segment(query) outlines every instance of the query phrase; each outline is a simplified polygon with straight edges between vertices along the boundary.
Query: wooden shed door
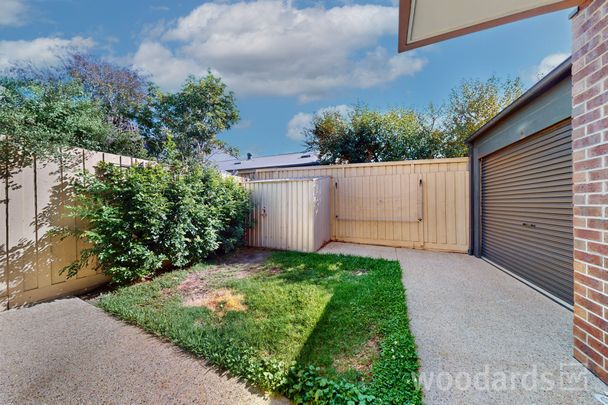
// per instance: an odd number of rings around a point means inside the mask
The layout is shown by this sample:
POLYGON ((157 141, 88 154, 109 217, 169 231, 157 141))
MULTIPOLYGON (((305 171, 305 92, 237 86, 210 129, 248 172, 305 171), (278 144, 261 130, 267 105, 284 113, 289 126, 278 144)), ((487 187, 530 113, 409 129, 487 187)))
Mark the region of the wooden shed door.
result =
POLYGON ((571 126, 566 125, 540 133, 492 154, 482 159, 481 191, 482 199, 482 256, 556 297, 571 304, 573 300, 572 165, 571 126))

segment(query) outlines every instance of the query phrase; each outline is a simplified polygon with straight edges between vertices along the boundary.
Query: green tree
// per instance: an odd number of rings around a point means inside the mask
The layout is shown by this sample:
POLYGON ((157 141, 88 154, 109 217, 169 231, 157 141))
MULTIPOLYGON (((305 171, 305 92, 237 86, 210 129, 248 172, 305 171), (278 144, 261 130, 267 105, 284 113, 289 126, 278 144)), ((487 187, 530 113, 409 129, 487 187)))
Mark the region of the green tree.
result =
POLYGON ((169 135, 167 149, 169 157, 166 165, 154 164, 124 168, 102 162, 97 165, 95 175, 85 171, 74 183, 76 203, 68 207, 70 216, 81 219, 81 224, 87 224, 86 229, 58 228, 53 231, 61 235, 73 235, 87 242, 87 247, 81 251, 78 259, 63 269, 72 278, 80 269, 90 264, 93 257, 97 266, 116 283, 125 283, 149 276, 162 267, 182 267, 202 261, 212 254, 228 253, 242 244, 249 224, 250 200, 248 191, 233 178, 223 176, 214 168, 186 164, 180 160, 173 160, 174 143, 169 135))
POLYGON ((107 120, 115 129, 112 142, 112 149, 121 154, 138 157, 146 157, 147 153, 144 147, 144 142, 139 130, 139 125, 137 121, 137 112, 147 100, 149 89, 152 85, 148 77, 133 68, 121 66, 87 55, 77 53, 70 56, 59 69, 61 75, 69 79, 75 80, 81 83, 87 95, 99 103, 107 120))
POLYGON ((314 116, 311 127, 304 130, 306 149, 317 151, 323 164, 375 162, 466 156, 468 152, 466 142, 467 138, 521 95, 523 90, 520 78, 502 80, 493 76, 486 81, 478 80, 465 80, 458 86, 451 90, 448 103, 438 108, 431 104, 422 112, 404 108, 395 108, 384 112, 372 111, 363 106, 357 106, 349 113, 344 115, 336 111, 325 111, 314 116))
POLYGON ((221 79, 210 73, 199 79, 192 76, 188 78, 180 90, 174 93, 164 93, 157 88, 152 88, 149 93, 148 101, 138 113, 138 120, 149 149, 154 155, 162 157, 165 152, 163 149, 168 136, 172 136, 182 160, 195 160, 200 161, 217 149, 233 153, 233 149, 216 137, 220 132, 230 129, 239 119, 239 113, 237 109, 233 92, 229 91, 221 79))
POLYGON ((439 153, 438 149, 440 142, 439 133, 435 128, 434 122, 424 115, 409 109, 398 108, 392 109, 384 113, 370 110, 364 106, 355 106, 352 111, 345 115, 335 111, 325 111, 315 116, 311 126, 305 130, 305 143, 308 149, 318 151, 321 164, 378 162, 411 159, 424 159, 436 157, 439 153))
POLYGON ((3 154, 10 167, 20 167, 35 154, 39 157, 59 156, 62 150, 69 147, 79 147, 110 152, 114 151, 112 140, 114 133, 113 127, 108 123, 99 104, 86 94, 81 84, 75 81, 45 81, 4 77, 0 81, 0 138, 7 153, 3 154))
POLYGON ((492 75, 488 80, 484 81, 478 79, 472 80, 465 80, 452 90, 442 119, 444 127, 443 143, 442 147, 444 156, 449 157, 467 156, 467 150, 466 139, 506 107, 518 98, 523 92, 522 82, 519 78, 502 80, 492 75))

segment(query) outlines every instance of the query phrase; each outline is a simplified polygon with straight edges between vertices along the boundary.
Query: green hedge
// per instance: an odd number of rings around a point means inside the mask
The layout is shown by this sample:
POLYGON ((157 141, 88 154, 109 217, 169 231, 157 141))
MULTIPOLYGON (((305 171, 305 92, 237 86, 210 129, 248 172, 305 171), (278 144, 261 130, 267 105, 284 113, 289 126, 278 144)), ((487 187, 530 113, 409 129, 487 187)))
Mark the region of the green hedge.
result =
POLYGON ((74 185, 76 204, 69 207, 70 215, 80 219, 87 225, 85 229, 77 231, 79 237, 90 243, 91 247, 82 251, 80 259, 65 268, 69 276, 73 276, 94 257, 104 273, 112 277, 114 283, 125 283, 148 276, 164 266, 181 267, 200 261, 215 253, 227 253, 242 243, 248 224, 250 205, 248 192, 233 179, 222 177, 217 170, 198 166, 168 165, 152 165, 121 168, 111 164, 99 163, 95 175, 85 173, 74 185))

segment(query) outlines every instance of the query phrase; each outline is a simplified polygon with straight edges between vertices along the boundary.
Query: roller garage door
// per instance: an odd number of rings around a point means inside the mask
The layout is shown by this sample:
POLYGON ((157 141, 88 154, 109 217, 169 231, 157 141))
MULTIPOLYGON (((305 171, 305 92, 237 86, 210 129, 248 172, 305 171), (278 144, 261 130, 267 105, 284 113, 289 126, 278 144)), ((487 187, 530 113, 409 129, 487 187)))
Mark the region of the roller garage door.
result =
POLYGON ((570 304, 573 298, 572 178, 571 125, 565 125, 529 137, 483 158, 481 164, 481 244, 482 256, 548 293, 570 304))

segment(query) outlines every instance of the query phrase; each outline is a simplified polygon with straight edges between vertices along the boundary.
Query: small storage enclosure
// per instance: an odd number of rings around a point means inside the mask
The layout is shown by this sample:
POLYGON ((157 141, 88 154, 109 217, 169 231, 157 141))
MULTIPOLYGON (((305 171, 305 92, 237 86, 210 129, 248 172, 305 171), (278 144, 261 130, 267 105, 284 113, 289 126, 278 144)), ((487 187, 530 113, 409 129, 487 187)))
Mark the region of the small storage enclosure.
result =
POLYGON ((316 177, 311 178, 284 179, 249 181, 242 184, 250 191, 253 205, 252 216, 253 225, 248 234, 248 246, 307 252, 315 252, 331 239, 330 224, 330 177, 316 177))

